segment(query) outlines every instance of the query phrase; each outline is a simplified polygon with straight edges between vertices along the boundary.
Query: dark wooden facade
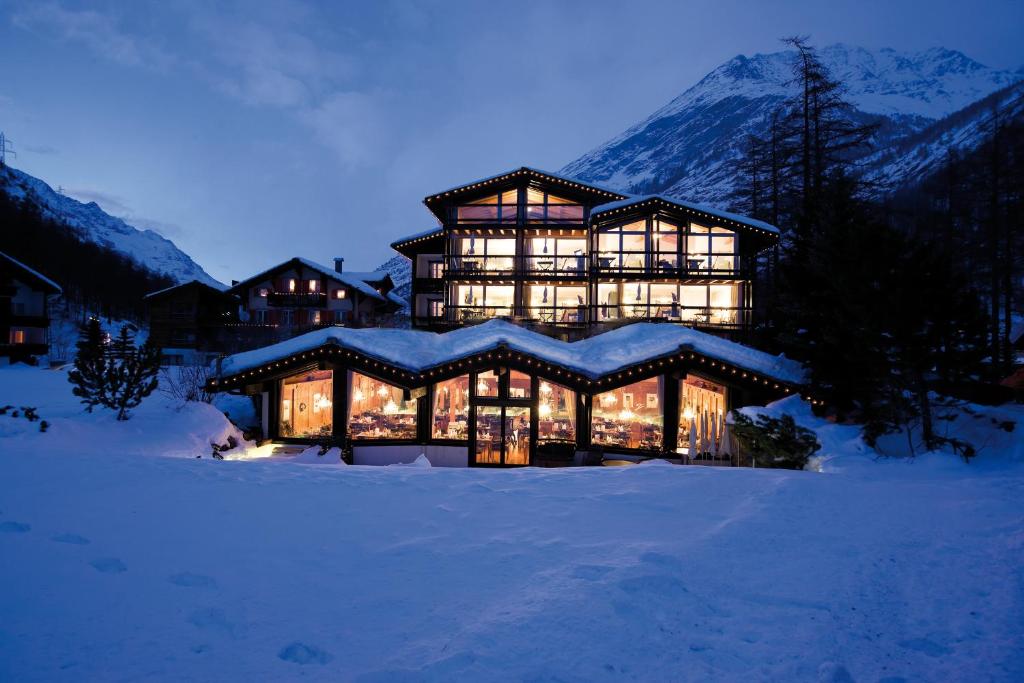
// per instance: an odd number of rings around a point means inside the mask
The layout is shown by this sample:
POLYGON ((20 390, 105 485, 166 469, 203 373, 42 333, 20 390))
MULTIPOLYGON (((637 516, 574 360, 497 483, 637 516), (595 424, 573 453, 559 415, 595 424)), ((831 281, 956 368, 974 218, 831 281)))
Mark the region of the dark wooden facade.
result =
POLYGON ((35 356, 46 355, 49 350, 49 330, 50 320, 48 310, 49 299, 60 294, 61 290, 57 284, 6 254, 0 253, 0 358, 10 362, 25 361, 35 356))
POLYGON ((198 281, 193 281, 147 295, 146 300, 150 331, 150 339, 163 350, 165 363, 177 365, 203 361, 220 353, 234 350, 231 340, 231 329, 239 323, 239 301, 237 297, 198 281))

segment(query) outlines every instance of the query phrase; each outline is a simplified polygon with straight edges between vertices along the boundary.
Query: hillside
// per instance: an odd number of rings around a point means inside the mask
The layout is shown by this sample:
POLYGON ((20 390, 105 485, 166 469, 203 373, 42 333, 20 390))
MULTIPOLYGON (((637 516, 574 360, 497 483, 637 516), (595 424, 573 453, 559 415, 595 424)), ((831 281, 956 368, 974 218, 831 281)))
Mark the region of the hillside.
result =
MULTIPOLYGON (((178 283, 196 280, 218 287, 224 286, 206 273, 192 258, 182 251, 171 241, 150 230, 140 230, 120 219, 104 212, 95 202, 83 203, 55 191, 44 181, 9 166, 1 166, 0 171, 0 191, 17 200, 26 200, 37 207, 42 216, 64 225, 81 239, 123 254, 145 268, 159 274, 166 275, 178 283)), ((47 264, 40 263, 38 267, 47 271, 47 264)))

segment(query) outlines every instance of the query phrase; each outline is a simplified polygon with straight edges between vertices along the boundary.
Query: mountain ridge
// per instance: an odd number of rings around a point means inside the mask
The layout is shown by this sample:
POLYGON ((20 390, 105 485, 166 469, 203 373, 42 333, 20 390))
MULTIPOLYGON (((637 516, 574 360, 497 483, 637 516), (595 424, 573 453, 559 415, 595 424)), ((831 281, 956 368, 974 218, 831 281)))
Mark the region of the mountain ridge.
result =
POLYGON ((127 256, 143 267, 156 273, 167 275, 179 283, 196 280, 223 290, 224 285, 212 277, 187 254, 168 239, 149 229, 139 229, 120 218, 108 214, 95 202, 82 202, 57 192, 44 181, 9 165, 2 165, 0 169, 0 189, 16 199, 25 199, 33 203, 44 216, 65 225, 82 239, 100 245, 127 256))

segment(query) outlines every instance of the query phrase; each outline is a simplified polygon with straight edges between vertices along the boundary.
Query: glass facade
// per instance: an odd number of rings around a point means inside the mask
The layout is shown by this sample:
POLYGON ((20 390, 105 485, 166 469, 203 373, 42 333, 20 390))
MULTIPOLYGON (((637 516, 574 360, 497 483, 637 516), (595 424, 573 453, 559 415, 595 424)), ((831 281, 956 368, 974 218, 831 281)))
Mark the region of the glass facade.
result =
POLYGON ((647 379, 594 396, 592 405, 591 436, 592 444, 632 449, 661 450, 663 443, 663 411, 661 402, 663 378, 659 376, 647 379))
POLYGON ((353 440, 410 440, 416 438, 417 401, 403 399, 404 390, 400 388, 356 372, 350 372, 349 408, 348 413, 349 431, 353 440))
POLYGON ((469 375, 464 375, 434 385, 433 400, 432 437, 436 439, 448 439, 464 441, 468 439, 468 418, 470 401, 469 382, 469 375))
POLYGON ((547 441, 553 441, 576 442, 576 393, 567 388, 545 380, 540 380, 539 385, 538 408, 538 431, 537 438, 538 442, 547 441))
POLYGON ((716 454, 720 445, 727 408, 727 390, 725 386, 689 373, 680 384, 680 396, 679 425, 677 449, 681 453, 694 457, 701 454, 716 454))
POLYGON ((329 370, 319 370, 294 375, 281 381, 278 427, 280 436, 288 438, 317 438, 331 436, 333 429, 333 372, 329 370))

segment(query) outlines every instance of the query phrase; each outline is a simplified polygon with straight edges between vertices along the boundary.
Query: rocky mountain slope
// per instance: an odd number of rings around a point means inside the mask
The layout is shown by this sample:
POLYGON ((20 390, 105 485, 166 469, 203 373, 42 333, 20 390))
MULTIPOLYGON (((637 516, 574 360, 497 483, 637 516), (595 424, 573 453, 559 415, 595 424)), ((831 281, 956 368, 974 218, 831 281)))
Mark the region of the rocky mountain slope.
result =
MULTIPOLYGON (((640 123, 564 167, 562 173, 629 192, 665 194, 727 207, 735 184, 736 163, 748 134, 763 132, 767 115, 795 91, 791 68, 793 51, 747 56, 740 55, 721 65, 684 93, 640 123)), ((855 118, 879 121, 882 125, 874 145, 876 172, 884 174, 883 160, 897 161, 917 152, 905 146, 919 134, 946 117, 1020 80, 1022 73, 989 68, 956 51, 939 48, 913 53, 885 49, 873 51, 840 43, 820 50, 822 61, 847 88, 847 98, 856 105, 855 118)), ((901 160, 903 169, 913 165, 901 160)))
POLYGON ((9 166, 1 166, 0 171, 0 190, 15 198, 27 198, 38 207, 44 216, 63 223, 85 240, 124 254, 149 270, 167 275, 179 282, 198 280, 217 287, 224 286, 208 274, 190 257, 169 240, 150 230, 140 230, 105 212, 95 202, 83 203, 55 191, 44 181, 9 166))

